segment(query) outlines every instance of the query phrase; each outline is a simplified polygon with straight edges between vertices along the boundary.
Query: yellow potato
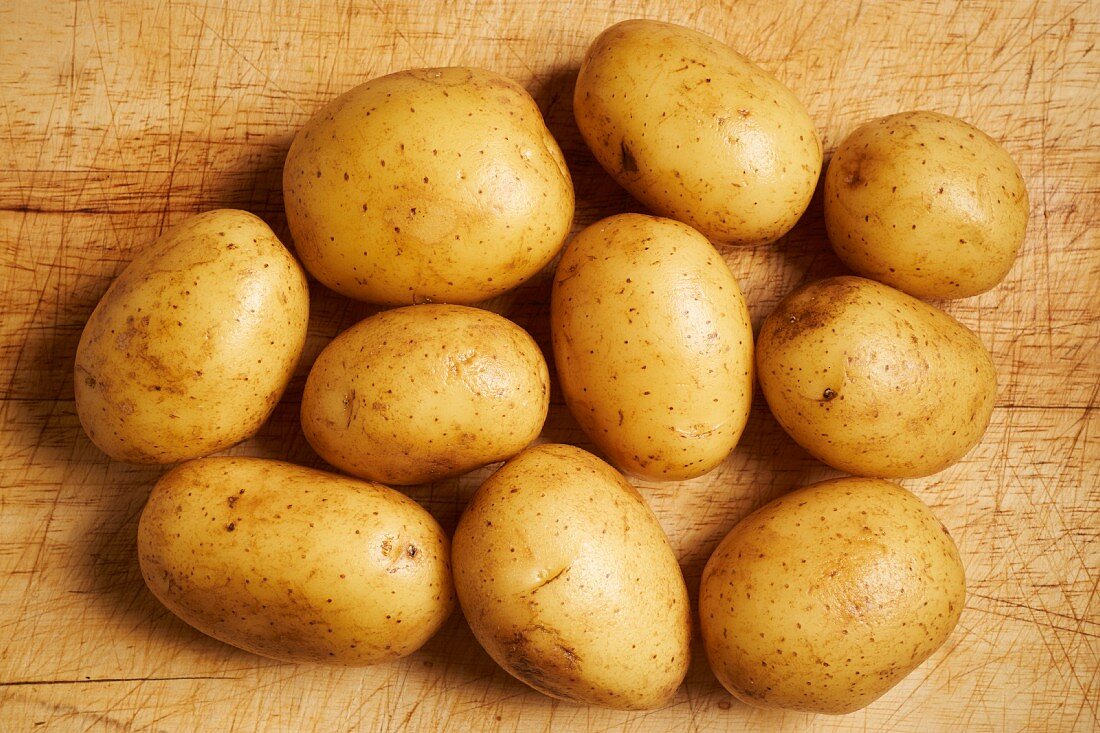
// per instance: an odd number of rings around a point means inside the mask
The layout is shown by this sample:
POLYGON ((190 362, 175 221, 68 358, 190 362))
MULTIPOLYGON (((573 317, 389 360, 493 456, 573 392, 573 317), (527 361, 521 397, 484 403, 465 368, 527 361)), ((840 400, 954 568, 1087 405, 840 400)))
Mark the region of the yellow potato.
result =
POLYGON ((825 218, 828 235, 838 256, 857 273, 890 285, 917 297, 958 298, 979 294, 997 285, 1011 269, 1024 238, 1028 214, 1028 195, 1020 172, 1006 150, 994 140, 963 120, 932 112, 916 111, 882 117, 857 128, 837 148, 825 177, 825 218))
POLYGON ((539 435, 549 407, 549 377, 546 363, 535 341, 521 327, 491 312, 464 306, 428 304, 385 311, 365 320, 338 336, 319 356, 307 379, 301 406, 302 425, 307 440, 324 459, 344 472, 389 484, 410 485, 452 477, 517 454, 539 435))
POLYGON ((746 423, 751 405, 753 382, 752 328, 741 289, 720 255, 702 235, 680 222, 635 214, 622 214, 595 223, 573 238, 560 260, 553 287, 551 308, 554 351, 562 390, 571 411, 593 442, 620 468, 632 474, 660 480, 680 480, 702 475, 724 460, 736 444, 746 423))
POLYGON ((468 67, 402 71, 365 82, 324 107, 299 131, 290 149, 283 174, 285 208, 297 250, 308 270, 324 284, 347 296, 381 304, 404 305, 429 301, 472 303, 503 293, 530 278, 554 258, 570 229, 574 208, 573 186, 561 151, 546 127, 536 103, 520 85, 498 74, 468 67))
POLYGON ((109 288, 90 317, 78 345, 75 366, 75 398, 79 418, 90 439, 111 458, 136 463, 171 463, 207 455, 228 447, 254 434, 269 416, 289 382, 304 345, 309 306, 307 285, 301 269, 264 221, 242 210, 216 210, 193 216, 169 230, 138 255, 109 288))
POLYGON ((721 683, 737 698, 752 705, 837 714, 861 709, 883 695, 940 647, 955 628, 965 602, 965 574, 954 542, 929 508, 907 490, 881 479, 844 478, 813 484, 767 504, 736 525, 711 556, 702 575, 699 603, 702 636, 710 664, 721 683))
POLYGON ((822 145, 807 110, 784 84, 725 44, 694 30, 651 20, 629 20, 606 29, 590 46, 581 67, 574 92, 574 109, 579 130, 598 161, 618 183, 656 213, 688 223, 715 242, 746 245, 772 242, 789 231, 808 207, 822 167, 822 145))
POLYGON ((942 311, 880 283, 856 277, 837 277, 811 283, 788 295, 762 324, 757 345, 757 371, 764 396, 779 423, 801 446, 823 462, 851 474, 891 478, 925 476, 942 470, 960 459, 981 439, 988 425, 996 396, 996 376, 991 356, 974 333, 942 311))
POLYGON ((667 703, 685 677, 690 659, 690 609, 683 577, 665 534, 642 497, 615 470, 592 455, 572 446, 545 444, 524 451, 489 478, 473 496, 456 529, 452 551, 457 595, 472 631, 491 656, 511 674, 545 695, 578 703, 624 709, 650 709, 667 703))
POLYGON ((430 514, 409 498, 387 487, 287 464, 260 459, 218 457, 185 463, 163 477, 153 491, 138 523, 138 550, 142 574, 154 595, 176 615, 203 633, 247 651, 283 661, 365 665, 396 659, 416 651, 437 631, 454 607, 448 538, 430 514))

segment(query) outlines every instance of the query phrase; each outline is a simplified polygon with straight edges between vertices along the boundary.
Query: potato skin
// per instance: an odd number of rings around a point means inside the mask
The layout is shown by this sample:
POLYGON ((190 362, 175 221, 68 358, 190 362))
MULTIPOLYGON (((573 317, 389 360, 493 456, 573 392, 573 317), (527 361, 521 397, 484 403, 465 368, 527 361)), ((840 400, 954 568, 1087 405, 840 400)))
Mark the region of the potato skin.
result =
POLYGON ((139 521, 138 550, 142 574, 154 595, 177 616, 204 633, 250 652, 284 661, 368 665, 400 658, 417 650, 438 630, 455 606, 447 536, 429 513, 409 498, 387 487, 275 461, 250 458, 216 457, 185 463, 164 476, 154 489, 139 521))
POLYGON ((306 278, 295 260, 263 221, 246 211, 214 210, 187 219, 165 232, 131 262, 109 287, 90 317, 78 344, 75 365, 75 394, 78 416, 89 438, 112 458, 133 463, 166 464, 203 456, 226 448, 256 433, 277 404, 292 375, 304 345, 309 306, 306 278))
POLYGON ((994 288, 1009 273, 1024 238, 1028 215, 1028 195, 1021 173, 1007 151, 989 136, 960 119, 928 111, 911 111, 876 119, 856 129, 839 145, 826 172, 824 205, 827 233, 837 255, 858 274, 883 282, 919 298, 963 298, 994 288))
POLYGON ((737 444, 749 416, 753 387, 753 338, 749 315, 738 284, 720 255, 700 233, 677 221, 636 214, 622 214, 599 221, 578 234, 567 247, 559 263, 552 290, 551 313, 554 351, 561 388, 568 406, 589 437, 614 464, 629 473, 657 480, 680 480, 702 475, 723 461, 737 444))
POLYGON ((345 93, 317 113, 295 136, 284 167, 283 184, 286 213, 298 252, 308 270, 325 285, 349 297, 387 305, 406 305, 429 301, 470 304, 503 293, 533 276, 556 255, 571 227, 574 205, 572 182, 561 151, 545 125, 536 103, 519 84, 498 74, 473 68, 412 69, 373 79, 345 93))
POLYGON ((666 704, 684 679, 690 659, 690 607, 682 574, 663 530, 639 493, 608 465, 583 450, 567 445, 544 444, 526 450, 490 477, 473 496, 455 531, 453 550, 456 589, 462 609, 478 641, 504 669, 538 691, 557 699, 621 709, 650 709, 666 704))
POLYGON ((835 277, 808 284, 787 296, 763 322, 757 344, 757 370, 762 390, 775 418, 793 439, 822 462, 851 474, 887 478, 918 477, 933 474, 956 462, 980 441, 988 425, 996 397, 996 375, 991 357, 976 335, 948 314, 885 285, 858 277, 835 277))
POLYGON ((843 478, 813 484, 773 501, 739 522, 720 544, 703 570, 699 601, 701 630, 709 662, 720 682, 737 698, 752 705, 836 714, 858 710, 881 696, 937 650, 955 629, 966 599, 964 571, 953 539, 927 506, 903 488, 881 479, 843 478))
POLYGON ((598 161, 616 181, 657 214, 688 223, 716 243, 749 245, 773 242, 791 229, 808 206, 821 171, 823 150, 809 113, 786 86, 727 45, 692 29, 650 20, 629 20, 610 27, 594 40, 582 62, 573 98, 577 126, 598 161))
POLYGON ((521 327, 494 313, 466 306, 427 304, 385 311, 363 321, 338 336, 318 357, 307 379, 300 410, 305 436, 320 456, 344 472, 389 484, 411 485, 452 477, 517 454, 539 435, 549 409, 549 371, 538 345, 521 327))

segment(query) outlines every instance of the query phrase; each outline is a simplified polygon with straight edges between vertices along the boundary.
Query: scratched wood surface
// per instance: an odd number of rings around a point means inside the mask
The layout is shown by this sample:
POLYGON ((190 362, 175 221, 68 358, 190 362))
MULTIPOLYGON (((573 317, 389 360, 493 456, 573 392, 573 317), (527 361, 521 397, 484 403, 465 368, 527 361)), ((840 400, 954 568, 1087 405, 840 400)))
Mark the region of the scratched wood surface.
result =
MULTIPOLYGON (((711 730, 1095 730, 1100 723, 1100 540, 1100 306, 1100 193, 1100 70, 1094 43, 1100 35, 1100 4, 1084 2, 742 2, 691 8, 676 2, 386 4, 382 2, 14 2, 0 4, 0 620, 0 730, 26 730, 711 730), (969 599, 958 629, 940 652, 866 711, 839 718, 754 710, 730 700, 699 653, 673 704, 654 712, 621 713, 552 702, 514 681, 491 662, 458 615, 418 654, 390 665, 352 670, 275 663, 216 643, 171 617, 143 587, 135 557, 135 523, 158 470, 111 463, 84 437, 75 418, 70 374, 80 329, 113 275, 164 227, 208 207, 236 206, 255 211, 286 236, 279 181, 282 161, 295 130, 329 98, 370 77, 412 66, 475 64, 512 75, 534 94, 567 155, 578 189, 578 227, 613 212, 641 209, 596 166, 572 123, 571 90, 580 56, 595 33, 616 20, 641 16, 677 21, 716 34, 772 70, 806 102, 830 150, 863 119, 909 108, 931 108, 965 117, 1004 142, 1020 164, 1031 193, 1031 222, 1021 258, 1005 283, 989 294, 945 306, 980 335, 994 355, 1002 387, 986 439, 961 463, 932 478, 903 482, 932 505, 960 544, 969 580, 969 599)), ((640 484, 672 539, 694 596, 703 563, 723 534, 752 508, 798 485, 834 475, 783 436, 758 395, 746 436, 727 462, 709 476, 675 485, 640 484)), ((723 252, 748 295, 756 325, 784 293, 806 280, 844 271, 825 243, 819 200, 793 233, 773 247, 723 252)), ((314 284, 308 355, 283 403, 262 433, 234 451, 322 466, 302 438, 296 416, 305 371, 322 345, 370 311, 314 284)), ((488 304, 531 330, 547 350, 547 278, 488 304)), ((483 472, 411 491, 450 529, 483 472)), ((587 445, 557 396, 543 437, 587 445)))

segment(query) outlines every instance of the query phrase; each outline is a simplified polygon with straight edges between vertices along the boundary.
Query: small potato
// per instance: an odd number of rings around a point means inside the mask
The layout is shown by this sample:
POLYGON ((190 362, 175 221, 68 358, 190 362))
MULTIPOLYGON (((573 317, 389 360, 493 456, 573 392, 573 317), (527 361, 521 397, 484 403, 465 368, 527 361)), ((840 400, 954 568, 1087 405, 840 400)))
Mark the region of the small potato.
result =
POLYGON ((942 646, 956 626, 965 602, 965 574, 955 545, 947 531, 923 502, 900 486, 878 479, 843 478, 810 485, 769 503, 736 525, 711 556, 702 575, 699 603, 702 636, 710 664, 720 682, 737 698, 752 705, 837 714, 858 710, 880 697, 942 646))
POLYGON ((664 532, 638 492, 608 465, 583 450, 567 445, 544 444, 523 452, 490 477, 473 496, 456 529, 453 546, 456 593, 473 633, 492 657, 508 672, 547 696, 584 704, 623 709, 648 709, 667 704, 685 677, 690 659, 690 610, 684 579, 664 532))
POLYGON ((154 595, 176 615, 203 633, 250 652, 284 661, 366 665, 402 658, 420 648, 441 626, 454 607, 448 538, 430 514, 409 498, 387 487, 278 462, 260 459, 219 457, 185 463, 164 476, 154 489, 139 521, 138 552, 142 574, 154 595))
POLYGON ((855 277, 836 277, 811 283, 788 295, 762 325, 758 339, 757 366, 762 391, 776 419, 792 438, 817 458, 835 468, 858 475, 894 478, 926 476, 942 470, 961 458, 981 439, 988 425, 996 397, 996 377, 991 356, 974 333, 942 311, 880 283, 855 277))
POLYGON ((574 93, 574 110, 579 130, 598 161, 617 182, 656 213, 688 223, 716 243, 750 245, 774 241, 792 229, 809 204, 822 168, 822 145, 808 112, 791 91, 777 79, 720 41, 688 28, 650 20, 626 20, 607 29, 590 45, 581 66, 574 93))
POLYGON ((164 464, 200 457, 222 450, 256 433, 277 404, 292 375, 304 345, 309 308, 308 291, 303 271, 263 220, 241 210, 216 210, 193 216, 165 232, 116 278, 88 320, 77 348, 75 367, 75 399, 80 421, 92 442, 114 459, 135 463, 164 464))
POLYGON ((1024 238, 1028 215, 1028 194, 1021 174, 1006 150, 994 140, 963 120, 932 112, 916 111, 886 116, 859 127, 842 142, 833 157, 825 178, 825 220, 829 238, 838 256, 856 272, 922 298, 962 298, 985 292, 1002 281, 1011 268, 1024 238))
POLYGON ((410 69, 371 80, 347 92, 320 110, 295 136, 284 167, 283 186, 287 218, 299 255, 308 270, 322 283, 346 296, 385 305, 406 305, 430 301, 471 304, 501 294, 532 277, 555 257, 569 232, 574 211, 574 191, 566 164, 533 99, 519 84, 496 73, 472 68, 410 69))
POLYGON ((655 480, 681 480, 705 474, 724 460, 738 442, 749 415, 753 388, 752 326, 740 287, 720 255, 700 233, 677 221, 635 214, 624 214, 601 220, 582 231, 570 242, 559 263, 553 286, 551 308, 554 351, 562 390, 569 408, 590 438, 621 470, 655 480))
POLYGON ((538 437, 548 412, 550 390, 547 365, 537 344, 523 329, 499 315, 475 308, 439 304, 412 306, 378 313, 339 335, 319 356, 307 379, 300 411, 305 436, 320 456, 344 472, 389 484, 410 485, 455 476, 514 455, 538 437))

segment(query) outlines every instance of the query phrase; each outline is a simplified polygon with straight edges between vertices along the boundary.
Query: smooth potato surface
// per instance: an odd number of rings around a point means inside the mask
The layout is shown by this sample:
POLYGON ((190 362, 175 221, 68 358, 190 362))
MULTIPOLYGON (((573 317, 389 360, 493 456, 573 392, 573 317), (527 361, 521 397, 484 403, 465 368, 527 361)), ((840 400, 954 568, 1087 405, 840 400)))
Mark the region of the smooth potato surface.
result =
POLYGON ((363 321, 338 336, 318 357, 307 379, 300 410, 305 436, 321 457, 344 472, 389 484, 410 485, 454 476, 515 455, 538 437, 547 414, 550 394, 548 367, 536 343, 521 327, 494 313, 465 306, 426 304, 385 311, 363 321))
POLYGON ((918 297, 957 298, 975 295, 995 287, 1010 271, 1025 235, 1028 213, 1028 195, 1022 176, 1008 152, 993 139, 962 120, 933 112, 917 111, 881 117, 858 128, 838 146, 825 177, 825 218, 828 235, 838 256, 857 273, 890 285, 918 297))
POLYGON ((259 459, 219 457, 190 462, 177 467, 158 482, 140 518, 137 547, 143 576, 154 595, 177 616, 204 633, 248 651, 283 661, 365 665, 396 659, 419 649, 443 623, 454 607, 448 538, 431 515, 409 498, 387 487, 283 463, 259 459))
POLYGON ((476 637, 494 659, 511 674, 548 696, 579 703, 626 709, 646 709, 661 706, 671 698, 688 671, 691 612, 682 574, 664 533, 642 497, 615 470, 587 452, 572 446, 547 444, 528 449, 491 476, 475 494, 456 528, 453 549, 456 589, 464 612, 476 637))
POLYGON ((736 525, 711 556, 702 575, 699 604, 702 635, 711 666, 721 683, 736 697, 753 705, 829 713, 846 713, 864 707, 888 691, 943 644, 957 624, 965 602, 965 574, 954 541, 926 505, 903 488, 881 479, 843 478, 814 484, 771 502, 736 525))
POLYGON ((721 256, 702 235, 680 222, 637 214, 623 214, 599 221, 578 234, 565 249, 555 276, 551 302, 553 344, 558 375, 567 404, 589 437, 618 467, 632 474, 660 480, 679 480, 700 476, 724 461, 736 444, 748 419, 753 389, 753 338, 749 315, 740 288, 721 256))
POLYGON ((716 243, 752 245, 774 241, 790 230, 807 208, 820 175, 823 154, 820 140, 806 108, 783 83, 722 42, 691 29, 652 20, 629 20, 608 28, 592 43, 582 63, 574 93, 574 110, 579 130, 598 161, 618 183, 656 213, 688 223, 716 243))
POLYGON ((111 285, 88 320, 78 345, 75 366, 75 398, 80 421, 92 441, 112 458, 135 463, 171 463, 207 455, 230 446, 254 434, 272 412, 293 374, 305 341, 309 305, 307 284, 302 270, 264 221, 242 210, 215 210, 191 217, 168 230, 134 259, 111 285))
POLYGON ((412 69, 373 79, 345 93, 317 113, 295 136, 284 167, 283 186, 286 211, 298 254, 309 271, 325 285, 349 297, 387 305, 406 305, 424 302, 474 303, 502 293, 532 277, 556 255, 569 231, 574 209, 572 182, 561 151, 545 125, 537 106, 523 87, 499 74, 472 68, 412 69))
POLYGON ((992 359, 976 335, 946 313, 881 283, 855 277, 835 277, 811 283, 788 295, 762 324, 757 345, 757 371, 764 396, 780 425, 805 449, 828 465, 856 475, 892 478, 925 476, 942 470, 960 459, 981 439, 988 425, 996 397, 996 376, 992 359))

